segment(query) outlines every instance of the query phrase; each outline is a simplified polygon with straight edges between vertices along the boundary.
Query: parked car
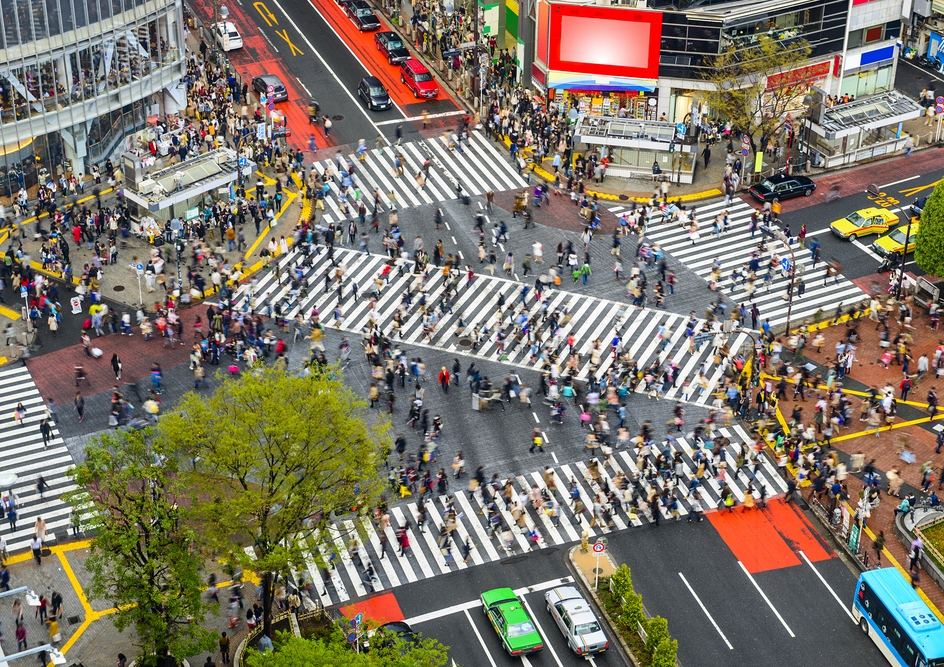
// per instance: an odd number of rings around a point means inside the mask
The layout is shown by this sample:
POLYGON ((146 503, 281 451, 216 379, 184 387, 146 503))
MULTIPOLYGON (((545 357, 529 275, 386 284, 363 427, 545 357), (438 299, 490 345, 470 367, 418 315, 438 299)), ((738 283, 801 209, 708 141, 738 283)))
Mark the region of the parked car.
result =
POLYGON ((607 638, 591 607, 576 588, 572 586, 565 586, 551 589, 545 593, 546 607, 564 636, 570 649, 578 655, 583 656, 606 651, 609 647, 607 638))
POLYGON ((411 58, 400 63, 401 71, 401 82, 405 83, 416 98, 433 98, 438 95, 439 89, 434 78, 424 65, 414 58, 411 58))
POLYGON ((373 110, 384 110, 392 108, 392 104, 388 93, 378 78, 373 76, 369 76, 362 79, 358 84, 357 93, 360 98, 363 99, 368 109, 373 110))
POLYGON ((348 0, 342 6, 359 31, 375 31, 381 29, 381 23, 370 6, 363 0, 348 0))
POLYGON ((275 102, 285 101, 288 100, 287 90, 277 75, 268 74, 252 78, 252 90, 259 94, 265 94, 267 98, 275 102), (273 86, 274 90, 270 95, 267 91, 269 85, 273 86))
POLYGON ((226 52, 233 50, 243 48, 243 40, 235 25, 231 22, 220 22, 215 24, 216 28, 214 32, 216 40, 223 51, 226 52))
POLYGON ((777 174, 768 178, 761 182, 750 187, 749 192, 754 198, 762 202, 771 202, 801 195, 810 197, 817 186, 810 178, 800 175, 777 174))
POLYGON ((527 610, 511 588, 498 588, 481 593, 480 597, 486 616, 499 637, 506 652, 513 656, 529 654, 543 649, 543 640, 527 610))
POLYGON ((854 241, 858 237, 871 234, 881 234, 887 231, 894 224, 899 222, 899 217, 888 209, 869 207, 853 212, 844 218, 831 223, 830 228, 833 234, 840 238, 854 241))
POLYGON ((384 31, 375 34, 375 42, 379 50, 385 54, 389 64, 397 64, 406 60, 411 57, 409 52, 398 35, 394 32, 384 31))

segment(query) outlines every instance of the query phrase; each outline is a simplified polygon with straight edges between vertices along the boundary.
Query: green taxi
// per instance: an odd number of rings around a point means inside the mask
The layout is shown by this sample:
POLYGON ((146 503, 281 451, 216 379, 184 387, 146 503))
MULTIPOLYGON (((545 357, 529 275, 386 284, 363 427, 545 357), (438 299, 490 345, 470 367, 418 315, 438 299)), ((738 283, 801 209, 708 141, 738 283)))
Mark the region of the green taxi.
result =
POLYGON ((485 613, 502 642, 504 648, 510 655, 519 656, 543 650, 543 640, 527 610, 511 588, 497 588, 482 593, 480 597, 485 613))

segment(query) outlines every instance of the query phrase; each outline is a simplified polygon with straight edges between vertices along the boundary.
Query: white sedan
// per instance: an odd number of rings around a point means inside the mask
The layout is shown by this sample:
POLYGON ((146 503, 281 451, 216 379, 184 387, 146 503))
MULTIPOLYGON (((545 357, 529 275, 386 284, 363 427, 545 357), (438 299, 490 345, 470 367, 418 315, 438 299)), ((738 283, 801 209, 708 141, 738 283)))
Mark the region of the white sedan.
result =
POLYGON ((217 41, 221 49, 226 52, 244 47, 243 46, 243 40, 235 25, 231 22, 221 22, 216 24, 215 35, 217 41))
POLYGON ((546 591, 545 596, 547 609, 564 636, 569 646, 577 655, 584 656, 605 651, 609 648, 608 640, 590 605, 574 586, 562 586, 546 591))

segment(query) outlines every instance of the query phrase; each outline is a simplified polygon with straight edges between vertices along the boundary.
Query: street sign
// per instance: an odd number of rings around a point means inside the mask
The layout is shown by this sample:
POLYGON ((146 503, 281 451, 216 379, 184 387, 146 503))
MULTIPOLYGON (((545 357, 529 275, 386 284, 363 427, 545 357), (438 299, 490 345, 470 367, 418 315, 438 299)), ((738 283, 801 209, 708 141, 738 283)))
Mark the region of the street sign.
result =
POLYGON ((140 262, 135 265, 135 269, 139 272, 143 272, 144 271, 144 267, 143 263, 140 263, 140 262))
POLYGON ((274 92, 274 85, 271 84, 267 86, 266 91, 267 95, 272 95, 274 92))
POLYGON ((274 108, 274 103, 271 103, 271 102, 267 105, 267 109, 270 111, 273 111, 275 107, 274 108))
POLYGON ((685 136, 687 130, 687 126, 683 123, 678 123, 676 127, 677 134, 678 134, 680 138, 685 136))
POLYGON ((944 105, 944 96, 938 96, 935 101, 936 101, 936 104, 940 105, 944 105))
POLYGON ((792 265, 790 259, 789 259, 785 257, 781 259, 781 266, 784 272, 789 272, 791 268, 792 265))
POLYGON ((70 302, 72 310, 72 314, 75 315, 82 313, 82 298, 77 296, 70 299, 70 302))
POLYGON ((944 105, 940 104, 938 104, 937 106, 936 104, 935 112, 938 114, 944 113, 944 105))
POLYGON ((743 134, 742 138, 742 142, 744 146, 749 146, 750 144, 750 140, 749 136, 743 134))
POLYGON ((355 616, 354 620, 354 624, 359 624, 363 621, 364 617, 363 613, 359 613, 355 616))
POLYGON ((24 286, 20 288, 20 296, 23 298, 27 298, 28 292, 28 288, 24 286))
POLYGON ((240 157, 238 161, 238 165, 241 169, 242 168, 247 166, 248 162, 247 158, 243 157, 240 157))
POLYGON ((606 547, 604 543, 600 542, 597 542, 592 545, 592 551, 598 555, 604 552, 606 547))
POLYGON ((741 153, 744 157, 748 156, 749 152, 749 148, 745 147, 746 148, 742 148, 741 153))
POLYGON ((356 642, 357 638, 357 637, 356 633, 351 633, 347 635, 347 642, 352 644, 356 642))
POLYGON ((268 98, 267 97, 265 94, 261 94, 260 97, 260 104, 265 105, 267 101, 268 98))

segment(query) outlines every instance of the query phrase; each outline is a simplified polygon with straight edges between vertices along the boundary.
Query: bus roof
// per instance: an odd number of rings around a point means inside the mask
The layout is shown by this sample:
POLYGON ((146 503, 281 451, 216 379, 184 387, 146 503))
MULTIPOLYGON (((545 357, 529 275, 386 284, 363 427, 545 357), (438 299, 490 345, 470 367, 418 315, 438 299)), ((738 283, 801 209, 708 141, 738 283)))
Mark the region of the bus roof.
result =
POLYGON ((866 582, 870 588, 880 594, 886 606, 895 617, 903 629, 908 632, 924 655, 929 659, 944 657, 944 627, 939 620, 897 569, 890 567, 861 573, 860 579, 866 582))

